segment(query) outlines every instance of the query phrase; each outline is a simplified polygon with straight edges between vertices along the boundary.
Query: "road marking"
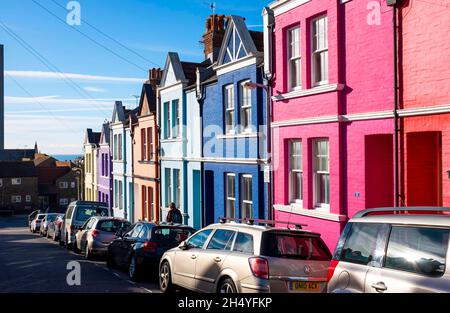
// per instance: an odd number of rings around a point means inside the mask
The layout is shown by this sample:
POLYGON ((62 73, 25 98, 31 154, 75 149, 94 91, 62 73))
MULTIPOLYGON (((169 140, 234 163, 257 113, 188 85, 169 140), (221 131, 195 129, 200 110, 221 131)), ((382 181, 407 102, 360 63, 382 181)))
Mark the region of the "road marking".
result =
POLYGON ((141 288, 149 293, 153 293, 154 292, 146 288, 142 287, 141 288))
POLYGON ((127 280, 127 282, 129 282, 131 284, 136 285, 136 283, 130 280, 127 280))
POLYGON ((120 274, 119 274, 115 272, 112 273, 116 276, 116 277, 121 278, 120 274))

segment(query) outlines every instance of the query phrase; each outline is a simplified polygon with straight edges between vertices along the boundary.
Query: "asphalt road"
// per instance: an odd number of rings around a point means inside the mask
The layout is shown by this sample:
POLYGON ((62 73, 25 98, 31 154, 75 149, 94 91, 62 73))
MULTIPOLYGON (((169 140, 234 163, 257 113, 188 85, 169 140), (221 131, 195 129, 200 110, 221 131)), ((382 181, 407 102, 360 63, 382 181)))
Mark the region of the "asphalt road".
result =
POLYGON ((13 217, 11 218, 0 218, 0 293, 18 292, 23 293, 89 293, 93 292, 102 293, 158 293, 159 289, 156 281, 147 281, 136 283, 129 281, 127 275, 121 271, 108 269, 103 261, 99 260, 93 261, 87 261, 83 257, 65 249, 55 242, 31 233, 27 226, 26 217, 13 217), (71 260, 80 263, 80 285, 70 286, 67 282, 67 276, 75 278, 72 271, 66 268, 71 260))

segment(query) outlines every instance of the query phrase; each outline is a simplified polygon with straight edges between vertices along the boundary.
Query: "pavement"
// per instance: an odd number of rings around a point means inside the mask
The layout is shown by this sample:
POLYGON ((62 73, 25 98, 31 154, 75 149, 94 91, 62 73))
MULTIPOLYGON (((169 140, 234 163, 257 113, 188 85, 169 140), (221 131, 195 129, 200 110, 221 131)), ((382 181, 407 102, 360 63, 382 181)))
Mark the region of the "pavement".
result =
POLYGON ((82 256, 67 250, 57 243, 30 232, 28 228, 26 215, 6 218, 0 217, 0 293, 9 293, 13 292, 26 293, 160 293, 157 282, 150 279, 145 281, 136 283, 129 280, 127 274, 118 270, 107 268, 105 262, 101 260, 89 261, 82 256), (73 270, 77 268, 79 263, 79 276, 73 270), (80 285, 76 284, 72 286, 73 282, 77 283, 78 276, 80 285), (67 269, 68 265, 76 265, 67 269), (79 262, 69 264, 73 261, 79 262), (69 284, 66 277, 69 277, 69 284))

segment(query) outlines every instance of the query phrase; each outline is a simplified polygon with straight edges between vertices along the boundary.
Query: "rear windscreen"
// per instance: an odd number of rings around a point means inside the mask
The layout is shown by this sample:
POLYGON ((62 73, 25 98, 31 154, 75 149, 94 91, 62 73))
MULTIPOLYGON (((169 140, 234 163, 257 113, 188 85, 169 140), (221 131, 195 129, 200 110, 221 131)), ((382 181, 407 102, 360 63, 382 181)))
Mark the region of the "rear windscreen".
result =
POLYGON ((95 216, 99 216, 101 217, 110 215, 109 214, 108 210, 106 207, 102 207, 82 206, 78 206, 77 209, 76 216, 76 220, 84 222, 85 221, 91 217, 95 216))
POLYGON ((195 231, 194 229, 166 227, 167 228, 153 228, 153 230, 151 240, 154 241, 163 241, 167 242, 180 243, 185 240, 192 235, 195 231))
POLYGON ((265 233, 262 238, 261 255, 269 257, 274 257, 304 260, 331 260, 331 253, 323 241, 320 237, 316 237, 285 233, 265 233))
POLYGON ((129 222, 116 220, 106 220, 104 221, 100 221, 97 226, 97 229, 103 231, 112 233, 116 233, 120 230, 124 231, 129 228, 131 224, 129 222))

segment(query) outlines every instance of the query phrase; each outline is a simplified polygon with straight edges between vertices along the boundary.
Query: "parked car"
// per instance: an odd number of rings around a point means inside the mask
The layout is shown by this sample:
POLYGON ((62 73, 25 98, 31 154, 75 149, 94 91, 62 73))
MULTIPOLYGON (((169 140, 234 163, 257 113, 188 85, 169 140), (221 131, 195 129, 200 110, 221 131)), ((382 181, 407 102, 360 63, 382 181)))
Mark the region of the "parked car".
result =
POLYGON ((58 214, 56 218, 52 221, 49 223, 47 231, 47 238, 52 238, 54 242, 55 241, 59 240, 61 228, 64 221, 64 214, 58 214))
POLYGON ((159 261, 164 253, 168 250, 179 245, 182 241, 186 239, 196 231, 194 228, 178 224, 166 223, 159 223, 139 222, 135 224, 123 235, 119 232, 117 238, 108 246, 107 261, 107 266, 112 267, 116 266, 128 270, 128 274, 131 280, 137 280, 146 273, 151 274, 158 274, 159 261))
POLYGON ((328 274, 329 279, 328 292, 333 293, 409 293, 450 292, 450 269, 446 262, 450 259, 449 239, 450 235, 450 208, 386 208, 365 210, 358 213, 349 221, 342 234, 335 250, 328 274))
POLYGON ((40 226, 39 232, 42 237, 47 237, 47 232, 49 223, 56 219, 56 217, 59 215, 56 213, 48 213, 43 219, 40 226))
POLYGON ((175 285, 198 292, 239 293, 259 293, 263 292, 282 293, 309 292, 307 293, 326 292, 327 272, 331 258, 331 254, 319 234, 299 229, 281 228, 274 228, 274 224, 282 224, 275 221, 265 221, 267 226, 251 225, 256 222, 263 223, 259 220, 248 221, 244 223, 237 223, 222 219, 221 223, 208 226, 195 234, 179 246, 165 253, 161 260, 159 280, 161 292, 170 292, 175 285))
POLYGON ((42 220, 45 218, 46 214, 37 214, 36 218, 31 222, 31 224, 30 229, 32 233, 36 233, 36 232, 40 231, 40 228, 42 220))
POLYGON ((75 237, 76 232, 80 229, 89 218, 95 216, 111 216, 111 212, 106 203, 96 202, 80 201, 76 201, 71 203, 66 211, 64 219, 62 226, 60 238, 60 244, 65 246, 69 249, 73 248, 73 244, 75 237))
POLYGON ((28 215, 28 225, 30 229, 31 232, 31 224, 32 222, 40 212, 40 210, 36 210, 34 211, 28 215))
POLYGON ((111 217, 92 217, 87 220, 81 229, 76 234, 74 243, 74 252, 84 252, 87 259, 91 259, 94 255, 106 256, 108 250, 108 246, 115 238, 117 233, 123 232, 130 228, 131 224, 128 220, 111 217))

